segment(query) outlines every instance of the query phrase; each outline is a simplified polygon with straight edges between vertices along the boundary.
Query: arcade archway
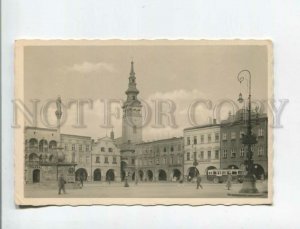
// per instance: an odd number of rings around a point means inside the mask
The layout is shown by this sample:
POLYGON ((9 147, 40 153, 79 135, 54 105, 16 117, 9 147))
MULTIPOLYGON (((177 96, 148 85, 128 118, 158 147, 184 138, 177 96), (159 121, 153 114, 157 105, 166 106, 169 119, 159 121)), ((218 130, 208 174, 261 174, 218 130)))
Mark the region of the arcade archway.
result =
POLYGON ((200 174, 198 169, 195 167, 190 167, 188 170, 188 180, 190 181, 194 178, 199 174, 200 174))
POLYGON ((80 179, 81 176, 85 182, 87 180, 87 176, 88 176, 87 172, 84 168, 80 168, 76 170, 75 175, 77 181, 81 180, 80 179))
POLYGON ((167 175, 165 171, 161 169, 160 171, 159 169, 158 180, 161 181, 166 181, 167 179, 167 175))
POLYGON ((114 170, 113 169, 109 169, 106 173, 106 181, 114 181, 115 179, 114 170))
POLYGON ((262 166, 258 164, 254 164, 253 172, 256 177, 256 179, 265 179, 265 174, 264 170, 262 166))
POLYGON ((93 180, 96 181, 101 181, 101 170, 99 169, 95 169, 93 175, 93 180))
POLYGON ((153 181, 153 172, 150 170, 148 170, 147 173, 147 180, 149 181, 153 181))
POLYGON ((180 179, 181 175, 181 173, 179 169, 174 169, 173 172, 173 177, 171 177, 177 181, 180 179))
POLYGON ((32 178, 33 182, 34 183, 39 183, 40 181, 40 170, 39 169, 35 169, 34 171, 33 169, 33 180, 32 178))

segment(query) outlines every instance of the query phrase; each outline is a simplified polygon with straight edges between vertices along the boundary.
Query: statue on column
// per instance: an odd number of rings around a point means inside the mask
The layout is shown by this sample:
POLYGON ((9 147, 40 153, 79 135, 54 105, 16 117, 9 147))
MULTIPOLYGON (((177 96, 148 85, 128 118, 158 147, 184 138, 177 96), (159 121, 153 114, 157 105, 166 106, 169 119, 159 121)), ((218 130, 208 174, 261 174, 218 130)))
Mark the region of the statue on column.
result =
POLYGON ((62 102, 60 97, 59 95, 56 101, 56 105, 57 109, 55 113, 58 119, 60 119, 62 115, 62 102))

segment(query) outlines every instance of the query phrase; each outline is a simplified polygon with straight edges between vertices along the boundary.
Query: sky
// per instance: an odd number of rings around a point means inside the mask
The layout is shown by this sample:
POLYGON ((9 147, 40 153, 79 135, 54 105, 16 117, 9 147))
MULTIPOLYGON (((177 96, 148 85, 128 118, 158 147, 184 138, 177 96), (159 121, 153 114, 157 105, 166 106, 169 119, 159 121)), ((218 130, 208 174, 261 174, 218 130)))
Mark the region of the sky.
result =
MULTIPOLYGON (((241 91, 246 99, 247 89, 247 82, 240 85, 237 79, 237 75, 241 70, 246 69, 250 71, 252 76, 252 99, 263 100, 268 99, 268 55, 266 46, 243 45, 155 45, 106 45, 84 46, 26 46, 24 53, 24 100, 27 107, 32 107, 30 100, 39 98, 38 108, 42 109, 49 99, 56 99, 60 94, 63 104, 67 104, 71 99, 90 99, 93 103, 93 107, 84 106, 84 118, 85 128, 73 128, 76 118, 75 105, 68 108, 63 115, 68 118, 61 128, 61 132, 90 136, 94 138, 103 137, 110 132, 112 128, 104 128, 105 122, 105 116, 103 100, 107 99, 126 100, 125 92, 128 86, 128 80, 130 69, 130 63, 133 59, 136 76, 137 87, 140 93, 137 97, 149 105, 147 111, 151 110, 151 115, 143 130, 143 137, 145 141, 171 137, 182 136, 184 128, 197 124, 199 125, 206 124, 214 118, 213 111, 200 104, 195 110, 195 117, 194 122, 190 121, 188 113, 189 109, 194 102, 201 99, 211 100, 213 108, 225 99, 236 101, 241 91), (171 125, 166 118, 162 118, 164 127, 158 128, 155 122, 155 103, 158 99, 165 101, 171 101, 175 108, 174 115, 175 124, 171 125)), ((121 137, 122 118, 121 104, 115 103, 112 107, 112 112, 116 114, 111 120, 116 137, 121 137)), ((48 114, 50 122, 55 124, 55 104, 51 104, 48 114)), ((221 113, 222 120, 227 117, 230 107, 225 105, 221 113)), ((38 127, 47 127, 39 117, 38 122, 38 127)), ((168 103, 163 101, 163 110, 167 111, 169 107, 168 103)))

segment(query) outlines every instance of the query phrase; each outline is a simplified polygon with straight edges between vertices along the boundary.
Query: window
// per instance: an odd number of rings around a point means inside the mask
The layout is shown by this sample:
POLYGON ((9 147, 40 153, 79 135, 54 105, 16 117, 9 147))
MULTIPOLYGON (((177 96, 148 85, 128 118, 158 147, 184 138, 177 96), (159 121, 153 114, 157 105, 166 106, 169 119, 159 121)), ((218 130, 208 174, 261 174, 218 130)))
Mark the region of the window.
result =
POLYGON ((193 159, 196 160, 197 158, 197 152, 194 152, 193 155, 193 159))
POLYGON ((166 158, 164 156, 163 160, 163 164, 166 164, 166 158))
POLYGON ((224 149, 223 152, 223 158, 227 158, 227 149, 224 149))
POLYGON ((111 148, 108 149, 109 152, 113 152, 113 149, 111 148))
POLYGON ((219 141, 220 137, 219 138, 219 133, 216 133, 215 136, 215 141, 219 141))
POLYGON ((66 149, 64 150, 68 150, 68 145, 66 143, 64 148, 66 149))
POLYGON ((263 146, 260 146, 258 149, 258 156, 261 157, 263 156, 264 152, 264 150, 263 146))
POLYGON ((211 134, 208 134, 208 141, 210 144, 211 140, 211 134))
POLYGON ((82 163, 82 156, 79 156, 79 163, 82 163))
POLYGON ((231 139, 234 140, 236 139, 236 133, 235 132, 231 132, 231 139))
POLYGON ((82 145, 79 145, 79 151, 82 151, 82 145))
POLYGON ((201 143, 204 143, 204 135, 201 135, 201 143))
POLYGON ((170 164, 174 164, 174 159, 173 154, 171 157, 170 164))
POLYGON ((245 150, 243 146, 240 150, 240 157, 244 157, 245 153, 245 150))
POLYGON ((137 132, 137 127, 135 126, 133 126, 133 133, 136 134, 137 132))
POLYGON ((167 150, 165 146, 164 148, 164 152, 167 152, 167 150))
POLYGON ((89 145, 86 145, 86 151, 89 151, 89 145))
POLYGON ((258 137, 262 137, 263 135, 263 128, 259 128, 258 131, 258 137))
POLYGON ((72 144, 72 149, 74 152, 75 148, 75 144, 72 144))
POLYGON ((72 161, 74 164, 75 160, 75 152, 73 152, 72 155, 72 161))
POLYGON ((190 137, 187 137, 187 145, 190 145, 190 137))
POLYGON ((194 141, 193 139, 194 144, 197 144, 197 136, 194 136, 194 141))
POLYGON ((201 151, 200 154, 200 159, 203 160, 204 158, 204 151, 201 151))
POLYGON ((235 150, 233 149, 231 149, 231 158, 235 158, 236 156, 235 150))
POLYGON ((156 161, 156 165, 157 165, 161 164, 159 162, 159 158, 157 158, 156 161))
POLYGON ((105 162, 103 163, 110 163, 108 161, 108 157, 105 157, 105 162))
POLYGON ((113 157, 113 164, 117 164, 117 160, 116 157, 113 157))
POLYGON ((174 149, 172 145, 170 150, 171 150, 172 153, 174 150, 174 149))
POLYGON ((105 152, 105 148, 103 147, 101 147, 101 152, 105 152))
POLYGON ((178 145, 178 151, 182 150, 181 149, 181 145, 178 145))
POLYGON ((211 158, 211 151, 208 151, 208 156, 207 156, 210 161, 211 158))
POLYGON ((190 154, 191 153, 187 152, 187 161, 191 160, 190 159, 190 154))
POLYGON ((227 135, 228 134, 224 133, 222 135, 222 140, 227 140, 227 135))
POLYGON ((135 162, 135 159, 131 159, 131 162, 134 166, 135 162))
POLYGON ((100 163, 100 157, 98 155, 96 158, 96 163, 100 163))
POLYGON ((219 159, 219 150, 215 150, 215 159, 219 159))

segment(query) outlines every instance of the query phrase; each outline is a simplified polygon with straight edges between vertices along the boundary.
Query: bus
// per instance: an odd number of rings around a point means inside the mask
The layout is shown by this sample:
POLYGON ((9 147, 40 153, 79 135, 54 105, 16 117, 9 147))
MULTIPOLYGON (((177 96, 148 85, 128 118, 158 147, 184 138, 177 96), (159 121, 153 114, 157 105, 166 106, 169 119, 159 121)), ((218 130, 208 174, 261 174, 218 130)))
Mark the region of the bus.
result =
POLYGON ((242 183, 243 181, 244 176, 246 175, 246 171, 238 169, 212 169, 207 171, 207 179, 208 181, 212 181, 214 183, 221 183, 226 182, 229 174, 231 174, 233 183, 234 182, 237 182, 242 183))

